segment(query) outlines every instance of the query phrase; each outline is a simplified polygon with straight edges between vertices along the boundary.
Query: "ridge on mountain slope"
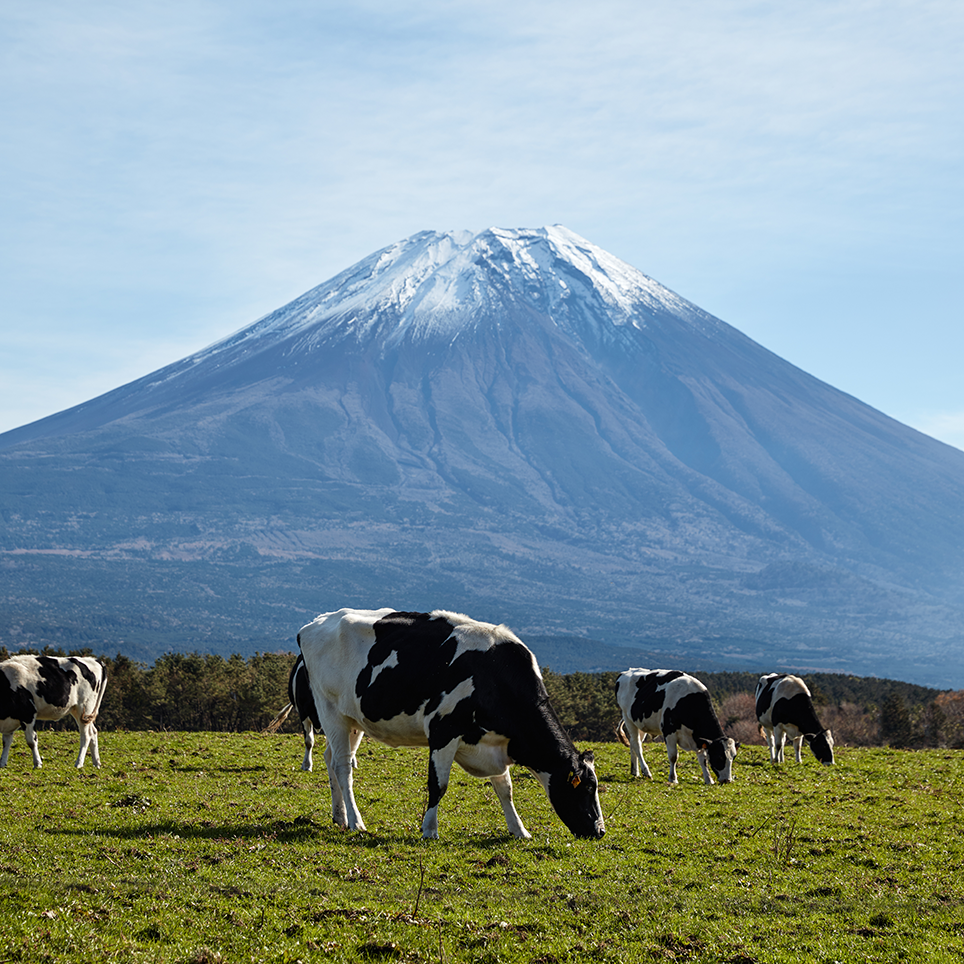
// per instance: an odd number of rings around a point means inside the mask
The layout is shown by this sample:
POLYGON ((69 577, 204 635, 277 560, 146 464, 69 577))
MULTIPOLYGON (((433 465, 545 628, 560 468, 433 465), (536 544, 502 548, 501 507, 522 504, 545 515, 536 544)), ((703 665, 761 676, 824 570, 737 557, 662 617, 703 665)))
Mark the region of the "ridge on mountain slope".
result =
MULTIPOLYGON (((556 227, 419 234, 384 248, 286 305, 203 350, 92 401, 0 436, 0 480, 31 479, 5 488, 6 553, 79 551, 102 560, 137 557, 155 578, 160 559, 233 566, 250 553, 246 573, 287 565, 286 588, 303 568, 322 564, 330 584, 340 584, 347 565, 367 587, 421 591, 430 607, 486 601, 496 622, 508 610, 539 631, 579 625, 591 637, 602 624, 623 635, 654 624, 658 639, 718 649, 720 639, 779 637, 787 654, 802 646, 825 668, 874 658, 925 661, 961 648, 959 619, 964 581, 963 453, 917 433, 800 370, 580 236, 556 227), (835 576, 790 587, 771 575, 790 564, 835 576)), ((346 603, 328 585, 307 613, 346 603)), ((284 606, 280 584, 270 605, 284 606)))

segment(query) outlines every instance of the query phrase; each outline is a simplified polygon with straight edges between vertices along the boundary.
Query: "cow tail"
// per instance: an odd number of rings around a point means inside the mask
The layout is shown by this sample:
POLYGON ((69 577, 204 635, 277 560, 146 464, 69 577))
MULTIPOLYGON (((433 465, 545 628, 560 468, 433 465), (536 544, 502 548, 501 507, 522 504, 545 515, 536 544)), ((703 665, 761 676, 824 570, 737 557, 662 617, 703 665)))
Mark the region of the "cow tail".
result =
POLYGON ((276 733, 285 722, 293 708, 294 704, 289 702, 281 711, 271 723, 261 731, 262 735, 276 733))
POLYGON ((624 722, 625 721, 621 720, 615 730, 615 734, 623 745, 627 746, 631 746, 630 742, 625 733, 624 722))
POLYGON ((93 724, 99 713, 101 704, 106 688, 108 673, 106 666, 98 660, 97 663, 101 672, 95 704, 93 710, 87 714, 82 714, 81 720, 84 725, 93 724))

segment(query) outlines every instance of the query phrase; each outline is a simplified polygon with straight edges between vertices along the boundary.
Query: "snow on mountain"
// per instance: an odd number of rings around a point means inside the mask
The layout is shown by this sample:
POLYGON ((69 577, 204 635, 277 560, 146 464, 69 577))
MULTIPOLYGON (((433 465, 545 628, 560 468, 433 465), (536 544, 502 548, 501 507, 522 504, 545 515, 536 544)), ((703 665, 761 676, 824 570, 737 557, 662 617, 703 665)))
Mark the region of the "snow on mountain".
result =
POLYGON ((253 341, 278 341, 324 325, 341 327, 358 338, 382 337, 387 348, 408 338, 412 341, 453 338, 493 311, 514 304, 527 304, 549 313, 563 329, 579 334, 579 322, 591 317, 607 327, 627 324, 642 328, 654 317, 667 314, 712 328, 718 321, 634 268, 561 225, 536 229, 491 229, 481 232, 422 232, 379 251, 285 306, 191 357, 194 362, 253 341))

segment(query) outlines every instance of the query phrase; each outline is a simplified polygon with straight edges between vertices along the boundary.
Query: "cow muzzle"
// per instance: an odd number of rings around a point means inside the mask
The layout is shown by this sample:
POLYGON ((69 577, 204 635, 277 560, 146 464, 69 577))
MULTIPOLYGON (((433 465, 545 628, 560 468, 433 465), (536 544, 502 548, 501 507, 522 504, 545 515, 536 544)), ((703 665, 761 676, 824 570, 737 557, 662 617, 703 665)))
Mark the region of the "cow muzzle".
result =
POLYGON ((583 835, 586 839, 599 839, 603 837, 606 831, 603 819, 601 817, 591 830, 583 835))

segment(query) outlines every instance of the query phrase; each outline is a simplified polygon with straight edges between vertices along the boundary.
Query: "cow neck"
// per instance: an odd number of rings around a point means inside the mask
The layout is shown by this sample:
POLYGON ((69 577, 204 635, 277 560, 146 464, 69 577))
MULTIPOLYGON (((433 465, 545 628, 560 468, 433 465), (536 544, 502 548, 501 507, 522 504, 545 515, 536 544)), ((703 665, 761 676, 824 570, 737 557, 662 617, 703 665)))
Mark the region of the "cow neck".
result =
POLYGON ((563 768, 572 766, 578 755, 575 748, 546 696, 535 703, 534 710, 539 719, 534 719, 531 725, 522 728, 521 735, 513 737, 509 742, 507 750, 513 761, 534 771, 553 772, 563 768))

